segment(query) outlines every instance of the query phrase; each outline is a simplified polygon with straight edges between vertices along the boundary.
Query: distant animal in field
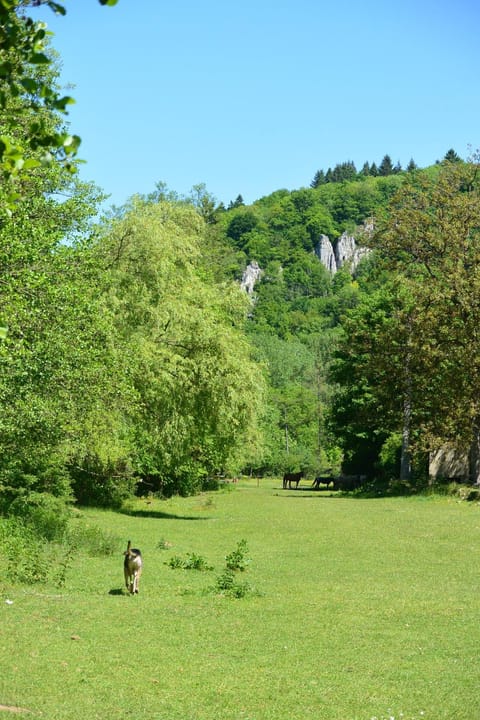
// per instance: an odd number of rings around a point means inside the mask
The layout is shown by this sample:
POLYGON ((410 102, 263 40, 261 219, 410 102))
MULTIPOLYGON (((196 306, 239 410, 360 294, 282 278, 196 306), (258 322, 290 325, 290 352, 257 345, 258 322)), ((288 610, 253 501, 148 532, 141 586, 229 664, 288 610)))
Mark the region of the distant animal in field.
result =
POLYGON ((129 540, 127 545, 127 549, 124 555, 124 573, 126 586, 130 594, 138 594, 139 590, 139 582, 142 571, 143 565, 141 550, 131 547, 131 541, 129 540))
POLYGON ((323 484, 327 486, 327 489, 330 484, 330 483, 334 483, 334 478, 330 476, 317 476, 314 480, 311 488, 320 489, 320 485, 323 484))
POLYGON ((300 472, 289 473, 285 473, 283 477, 283 489, 287 489, 287 487, 292 490, 292 483, 295 483, 295 488, 297 489, 300 481, 303 476, 304 478, 304 471, 298 471, 300 472))

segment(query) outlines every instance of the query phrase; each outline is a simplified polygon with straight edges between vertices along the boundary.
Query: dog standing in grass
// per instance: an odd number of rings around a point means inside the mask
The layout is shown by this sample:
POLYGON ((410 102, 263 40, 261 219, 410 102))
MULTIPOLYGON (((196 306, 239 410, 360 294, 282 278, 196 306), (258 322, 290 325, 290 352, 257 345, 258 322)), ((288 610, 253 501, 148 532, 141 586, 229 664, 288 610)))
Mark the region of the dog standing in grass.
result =
POLYGON ((124 563, 124 569, 125 583, 128 590, 131 594, 138 594, 139 582, 143 565, 141 551, 138 549, 131 547, 131 541, 129 540, 127 545, 127 549, 123 556, 125 556, 124 563))

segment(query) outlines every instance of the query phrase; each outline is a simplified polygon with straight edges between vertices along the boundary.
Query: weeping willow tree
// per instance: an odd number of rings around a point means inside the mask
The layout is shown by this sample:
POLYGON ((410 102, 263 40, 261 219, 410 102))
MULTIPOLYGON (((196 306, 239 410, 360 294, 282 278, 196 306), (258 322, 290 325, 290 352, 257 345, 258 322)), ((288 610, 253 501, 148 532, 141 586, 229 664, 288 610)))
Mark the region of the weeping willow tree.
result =
POLYGON ((263 403, 264 381, 258 366, 251 358, 251 349, 243 331, 249 300, 233 282, 220 284, 215 281, 204 256, 205 223, 196 210, 187 204, 151 203, 138 199, 108 230, 98 246, 108 277, 105 301, 108 312, 114 316, 117 348, 121 346, 126 373, 131 384, 131 395, 125 409, 130 429, 132 462, 136 472, 153 488, 168 494, 174 492, 188 493, 197 490, 210 475, 241 467, 261 445, 257 424, 263 403))

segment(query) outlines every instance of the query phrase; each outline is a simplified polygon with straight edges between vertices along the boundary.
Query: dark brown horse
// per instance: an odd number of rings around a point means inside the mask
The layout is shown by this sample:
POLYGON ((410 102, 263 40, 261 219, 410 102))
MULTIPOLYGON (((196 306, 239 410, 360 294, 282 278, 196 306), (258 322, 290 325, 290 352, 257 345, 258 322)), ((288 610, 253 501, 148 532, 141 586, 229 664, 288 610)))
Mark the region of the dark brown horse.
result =
POLYGON ((301 478, 304 477, 304 471, 298 471, 300 472, 289 473, 285 473, 283 477, 283 489, 287 489, 287 484, 290 490, 292 488, 292 483, 295 482, 295 488, 297 489, 301 478))

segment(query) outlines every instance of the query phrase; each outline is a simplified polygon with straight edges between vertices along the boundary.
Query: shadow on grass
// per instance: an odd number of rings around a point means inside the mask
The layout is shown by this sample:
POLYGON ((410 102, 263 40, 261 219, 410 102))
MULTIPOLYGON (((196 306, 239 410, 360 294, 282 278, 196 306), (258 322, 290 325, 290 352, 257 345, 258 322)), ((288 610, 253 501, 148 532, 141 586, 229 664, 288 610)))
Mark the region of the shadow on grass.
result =
POLYGON ((316 490, 309 488, 298 488, 297 490, 287 491, 283 490, 283 488, 278 488, 278 492, 275 493, 276 496, 286 498, 306 499, 316 497, 325 499, 330 498, 335 498, 344 497, 348 494, 339 491, 325 490, 316 490))
POLYGON ((180 515, 159 511, 152 510, 132 509, 121 509, 119 513, 129 516, 143 518, 168 519, 181 520, 205 520, 209 518, 205 517, 180 515))
POLYGON ((109 590, 108 594, 112 596, 121 596, 125 594, 122 588, 115 588, 110 590, 109 590))

